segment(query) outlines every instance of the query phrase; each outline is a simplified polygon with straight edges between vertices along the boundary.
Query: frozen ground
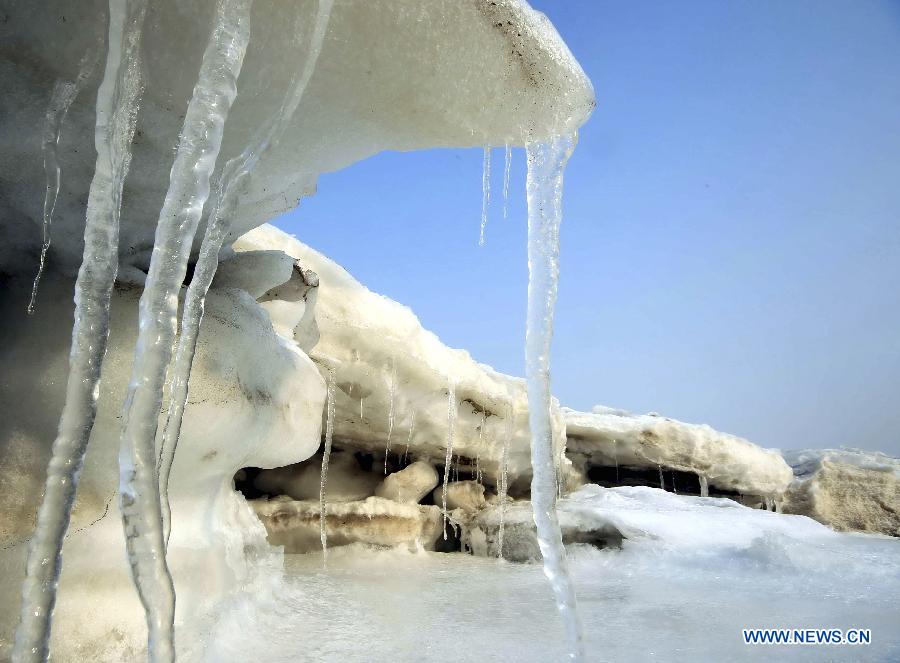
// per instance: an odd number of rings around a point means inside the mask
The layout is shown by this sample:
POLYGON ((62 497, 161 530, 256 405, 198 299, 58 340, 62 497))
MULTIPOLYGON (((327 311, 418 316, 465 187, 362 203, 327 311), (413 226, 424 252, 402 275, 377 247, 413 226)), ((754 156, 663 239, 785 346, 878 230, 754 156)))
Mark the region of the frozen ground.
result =
MULTIPOLYGON (((900 661, 900 541, 891 538, 833 533, 808 519, 740 507, 725 499, 681 497, 648 488, 601 489, 588 485, 563 507, 595 520, 611 519, 630 536, 621 550, 569 547, 587 642, 588 661, 754 661, 759 660, 900 661), (742 627, 872 628, 871 646, 749 646, 742 644, 742 627)), ((330 550, 326 571, 320 555, 287 555, 285 585, 269 596, 264 591, 225 607, 212 635, 208 660, 309 661, 562 661, 565 657, 563 632, 540 564, 514 564, 459 554, 411 553, 348 547, 330 550)))

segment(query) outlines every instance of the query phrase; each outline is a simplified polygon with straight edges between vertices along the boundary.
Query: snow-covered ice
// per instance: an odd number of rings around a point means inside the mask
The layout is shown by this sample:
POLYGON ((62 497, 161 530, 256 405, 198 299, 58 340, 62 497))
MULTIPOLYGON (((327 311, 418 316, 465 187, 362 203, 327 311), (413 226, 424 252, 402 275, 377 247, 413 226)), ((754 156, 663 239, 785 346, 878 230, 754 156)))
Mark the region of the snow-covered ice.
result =
MULTIPOLYGON (((900 604, 900 546, 896 540, 878 536, 838 534, 804 517, 782 515, 741 506, 727 499, 679 496, 644 487, 609 489, 590 486, 560 504, 561 511, 595 522, 611 521, 628 534, 621 547, 598 550, 586 545, 569 545, 570 566, 583 618, 588 661, 892 661, 900 658, 900 604), (867 647, 747 646, 741 640, 742 627, 871 627, 873 642, 867 647)), ((562 631, 538 564, 514 564, 489 558, 373 549, 357 545, 331 551, 328 572, 323 574, 319 556, 286 556, 287 579, 275 597, 246 596, 228 605, 213 632, 214 646, 208 653, 210 661, 245 660, 248 656, 272 662, 296 660, 298 646, 309 659, 353 661, 490 660, 542 661, 563 660, 566 651, 562 631), (300 646, 296 633, 308 634, 300 646)))

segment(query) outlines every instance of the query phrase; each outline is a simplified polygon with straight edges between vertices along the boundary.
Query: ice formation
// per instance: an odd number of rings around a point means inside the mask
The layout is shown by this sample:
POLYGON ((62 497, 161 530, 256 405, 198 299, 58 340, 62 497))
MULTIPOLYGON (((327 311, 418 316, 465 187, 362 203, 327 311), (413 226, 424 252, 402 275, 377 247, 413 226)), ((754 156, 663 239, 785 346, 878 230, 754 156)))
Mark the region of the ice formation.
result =
POLYGON ((180 333, 170 383, 170 403, 162 440, 158 468, 164 531, 167 542, 169 534, 170 507, 168 497, 168 481, 175 455, 188 394, 188 382, 203 312, 204 300, 215 276, 223 241, 231 229, 240 188, 268 148, 277 144, 300 102, 317 63, 332 6, 332 0, 319 0, 309 51, 303 67, 290 82, 281 105, 262 130, 260 137, 252 142, 236 157, 229 160, 223 168, 216 186, 215 204, 207 219, 207 225, 190 284, 186 293, 180 333))
POLYGON ((130 146, 135 127, 136 108, 140 94, 138 59, 146 3, 141 0, 110 2, 108 51, 104 76, 96 97, 96 122, 94 137, 97 159, 89 190, 84 231, 84 253, 75 287, 75 320, 72 333, 66 396, 49 464, 35 529, 30 541, 26 572, 22 593, 21 617, 15 640, 14 658, 21 661, 42 661, 49 657, 51 624, 62 561, 62 550, 96 413, 101 366, 106 350, 109 325, 109 301, 118 265, 117 250, 122 186, 130 164, 130 146))
POLYGON ((806 515, 835 529, 842 531, 865 531, 900 537, 900 461, 883 454, 854 449, 792 451, 784 455, 797 475, 786 494, 782 508, 784 512, 806 515))
POLYGON ((326 519, 327 496, 326 492, 329 464, 332 448, 335 410, 335 372, 333 368, 329 368, 327 372, 326 385, 326 420, 321 467, 319 497, 319 508, 320 538, 323 554, 327 555, 327 536, 325 523, 326 519))
POLYGON ((443 536, 445 541, 447 538, 448 510, 448 487, 451 470, 451 465, 453 454, 453 446, 455 430, 457 418, 458 407, 456 399, 455 384, 451 383, 448 388, 447 405, 447 415, 448 423, 447 428, 446 451, 441 496, 441 506, 443 521, 443 536))
POLYGON ((98 53, 90 46, 88 51, 83 57, 75 81, 57 80, 53 87, 49 104, 46 112, 42 145, 43 159, 46 182, 42 219, 42 242, 37 272, 34 278, 31 295, 26 309, 28 314, 33 314, 36 303, 39 284, 44 271, 51 240, 51 223, 60 188, 61 169, 59 164, 58 149, 61 131, 70 106, 93 71, 98 53))
POLYGON ((489 147, 483 148, 483 164, 482 187, 482 206, 479 245, 484 245, 485 239, 485 230, 487 225, 490 202, 491 168, 491 151, 489 147))
MULTIPOLYGON (((765 496, 777 496, 783 493, 791 482, 792 474, 787 464, 778 452, 761 448, 744 439, 717 431, 706 425, 689 424, 656 415, 635 415, 622 411, 599 407, 591 414, 565 409, 567 453, 575 466, 586 472, 594 468, 615 467, 616 483, 620 483, 627 468, 642 469, 656 475, 660 467, 668 471, 693 475, 699 486, 700 476, 712 490, 732 494, 758 497, 760 504, 765 496)), ((683 484, 680 489, 674 473, 670 488, 677 492, 688 492, 683 484)))
POLYGON ((509 188, 510 178, 510 174, 512 158, 512 152, 510 144, 506 144, 505 147, 504 173, 503 180, 503 217, 507 219, 508 209, 509 188))
POLYGON ((155 442, 165 380, 177 329, 178 294, 185 277, 193 239, 210 191, 210 180, 218 157, 228 113, 237 93, 237 82, 249 38, 249 17, 251 0, 217 0, 211 35, 202 59, 196 85, 188 105, 170 177, 170 182, 159 216, 153 253, 140 305, 139 329, 131 380, 125 402, 119 463, 120 467, 119 500, 131 572, 147 614, 149 658, 154 661, 174 661, 174 655, 175 590, 166 559, 155 442))
MULTIPOLYGON (((460 470, 466 474, 474 472, 476 456, 484 482, 494 487, 499 483, 504 456, 510 485, 517 489, 527 486, 531 473, 526 386, 524 380, 503 374, 473 360, 467 352, 449 348, 423 326, 410 309, 367 289, 336 263, 282 231, 266 224, 247 233, 233 244, 238 256, 245 252, 283 251, 317 274, 319 282, 313 313, 320 340, 309 352, 315 360, 334 362, 337 386, 336 396, 335 441, 339 447, 377 456, 382 465, 389 425, 390 393, 392 357, 396 380, 392 440, 406 439, 402 447, 393 443, 390 463, 406 455, 411 460, 424 460, 441 469, 445 464, 449 420, 447 399, 448 375, 455 381, 458 409, 453 445, 454 465, 460 455, 460 470), (364 417, 359 415, 364 401, 364 417)), ((260 302, 273 315, 273 319, 299 319, 307 308, 303 300, 295 303, 274 300, 260 302)), ((554 398, 553 407, 555 446, 564 445, 565 426, 560 409, 554 398)), ((293 329, 285 329, 289 338, 298 338, 293 329)))
MULTIPOLYGON (((204 598, 209 603, 247 574, 245 539, 259 533, 227 486, 235 469, 250 465, 275 467, 310 455, 310 432, 322 424, 308 414, 324 404, 324 387, 307 356, 318 335, 311 325, 287 322, 278 295, 261 303, 272 318, 265 318, 247 287, 213 289, 204 301, 222 230, 212 212, 182 327, 185 345, 171 398, 170 432, 159 451, 154 448, 165 374, 172 352, 178 299, 219 151, 222 155, 217 203, 230 219, 226 242, 289 207, 312 190, 318 172, 338 168, 382 149, 409 149, 437 145, 523 145, 575 130, 594 106, 589 83, 546 19, 518 0, 483 3, 410 2, 338 3, 326 35, 307 4, 294 6, 259 0, 248 18, 249 0, 196 2, 188 13, 169 6, 149 6, 143 68, 150 73, 141 114, 134 113, 136 59, 145 7, 139 0, 112 0, 107 70, 96 98, 98 167, 71 157, 91 152, 82 131, 60 140, 59 159, 66 166, 54 217, 53 263, 64 279, 79 264, 83 192, 90 188, 70 378, 78 403, 68 402, 60 428, 61 438, 74 408, 78 439, 59 510, 49 490, 45 508, 59 523, 56 534, 39 527, 35 550, 46 533, 58 550, 45 570, 55 575, 78 468, 91 428, 106 337, 108 299, 119 260, 122 284, 143 285, 138 338, 120 332, 116 356, 130 344, 137 346, 122 435, 120 502, 132 569, 148 614, 151 658, 172 659, 173 595, 166 562, 166 538, 176 586, 186 560, 203 565, 218 553, 229 570, 204 598), (256 379, 243 374, 231 399, 235 407, 252 400, 266 414, 279 387, 268 380, 289 370, 307 380, 305 405, 286 409, 282 417, 300 432, 290 452, 260 453, 277 430, 257 430, 237 465, 227 449, 198 444, 185 389, 190 372, 192 394, 216 393, 217 380, 234 386, 235 374, 217 375, 215 363, 204 366, 203 330, 193 339, 205 305, 223 317, 209 322, 215 344, 237 341, 221 321, 257 335, 256 379), (256 127, 280 108, 288 137, 263 155, 229 206, 229 164, 257 142, 256 127), (297 74, 296 57, 319 31, 328 72, 311 80, 300 121, 279 106, 280 96, 297 74), (169 488, 173 502, 170 526, 163 523, 159 492, 169 488), (107 234, 95 238, 91 220, 100 206, 107 234), (122 191, 133 133, 134 174, 122 191), (103 128, 112 124, 112 157, 104 148, 103 128), (171 463, 179 434, 186 439, 178 452, 183 471, 171 463), (346 44, 364 44, 366 63, 346 44), (396 104, 403 96, 424 100, 424 104, 396 104), (448 60, 439 44, 453 44, 454 57, 448 60), (121 246, 115 223, 122 202, 121 246), (240 95, 230 110, 241 66, 240 95), (284 362, 281 373, 271 367, 273 356, 284 362), (254 39, 244 55, 251 22, 254 39), (446 123, 448 117, 465 118, 457 125, 446 123), (181 134, 174 158, 170 147, 181 134), (391 40, 371 40, 388 32, 391 40)), ((67 12, 69 21, 41 22, 50 1, 11 5, 4 22, 8 84, 19 92, 0 101, 13 119, 3 131, 27 133, 33 104, 48 80, 74 80, 72 51, 91 38, 100 5, 89 1, 67 12), (40 59, 27 55, 34 44, 43 50, 40 59)), ((424 376, 447 372, 441 364, 461 357, 460 421, 456 476, 470 470, 471 452, 480 453, 469 417, 491 418, 501 391, 524 399, 524 386, 441 347, 436 362, 425 362, 424 376)), ((24 140, 5 156, 0 188, 16 218, 42 219, 30 210, 38 199, 21 186, 40 160, 24 140)), ((105 518, 116 492, 101 469, 107 465, 87 465, 84 504, 104 504, 99 517, 85 526, 114 537, 105 518)), ((0 253, 6 273, 23 273, 36 236, 16 220, 0 253)), ((106 575, 120 592, 121 562, 87 553, 91 542, 79 536, 71 584, 85 568, 115 569, 106 575)), ((301 271, 287 288, 302 302, 302 323, 314 308, 315 282, 301 271)), ((433 417, 426 414, 408 429, 415 455, 428 458, 433 417)), ((72 100, 67 118, 74 128, 93 123, 92 93, 72 100)), ((100 456, 113 450, 115 418, 93 434, 100 456)), ((135 647, 133 611, 122 608, 120 647, 135 647)), ((520 447, 512 445, 507 458, 517 477, 531 473, 520 447)), ((500 435, 489 436, 487 457, 494 477, 499 474, 500 435)), ((179 591, 178 613, 198 616, 196 595, 179 591)), ((104 370, 105 382, 122 390, 126 363, 104 370)), ((247 348, 224 361, 242 364, 252 352, 247 348)), ((30 437, 7 436, 3 444, 33 444, 30 437)), ((53 580, 41 586, 40 597, 52 599, 53 580)), ((46 649, 46 629, 38 625, 36 637, 46 649)), ((403 368, 422 371, 413 356, 403 368)), ((73 634, 70 602, 65 633, 73 634)), ((428 351, 427 334, 412 328, 428 351)), ((98 619, 93 631, 108 627, 110 621, 98 619)), ((4 554, 22 554, 16 543, 4 554)), ((49 612, 36 611, 46 625, 49 612)), ((123 301, 134 306, 133 290, 123 301)))
POLYGON ((528 203, 528 255, 529 277, 525 349, 532 465, 531 501, 545 572, 551 584, 569 638, 569 655, 572 660, 584 660, 584 651, 574 589, 568 573, 565 553, 557 519, 555 502, 559 488, 558 457, 554 450, 554 441, 550 376, 550 353, 559 266, 559 235, 562 216, 562 191, 565 166, 575 145, 575 135, 562 135, 547 143, 529 144, 528 149, 527 197, 528 203))

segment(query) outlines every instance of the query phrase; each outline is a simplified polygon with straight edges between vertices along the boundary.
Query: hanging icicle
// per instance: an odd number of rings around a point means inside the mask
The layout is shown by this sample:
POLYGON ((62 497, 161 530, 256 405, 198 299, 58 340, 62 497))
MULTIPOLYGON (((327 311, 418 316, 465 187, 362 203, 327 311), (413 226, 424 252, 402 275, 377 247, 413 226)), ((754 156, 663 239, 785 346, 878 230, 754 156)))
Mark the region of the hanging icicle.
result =
POLYGON ((498 494, 500 505, 500 520, 498 538, 498 557, 503 558, 503 547, 505 527, 505 517, 507 505, 508 489, 508 456, 514 429, 515 413, 515 407, 513 401, 511 400, 508 408, 501 459, 500 477, 498 490, 498 494))
POLYGON ((125 403, 119 459, 120 475, 120 506, 130 569, 147 617, 149 657, 154 661, 174 661, 174 589, 165 554, 165 539, 155 441, 165 379, 177 327, 178 293, 183 282, 194 235, 210 190, 209 182, 221 145, 225 122, 237 92, 236 85, 249 37, 249 12, 252 0, 218 0, 212 29, 185 117, 170 175, 169 186, 159 216, 153 253, 139 308, 139 330, 131 378, 125 403))
POLYGON ((507 218, 509 193, 510 174, 512 157, 512 150, 510 145, 506 143, 505 150, 504 177, 503 180, 503 219, 507 218))
POLYGON ((49 657, 50 626, 62 562, 61 552, 75 497, 78 479, 95 419, 102 361, 106 351, 109 326, 109 305, 118 265, 118 242, 122 187, 130 164, 132 141, 141 89, 139 77, 139 55, 146 0, 109 0, 108 49, 104 75, 98 91, 96 105, 95 147, 97 154, 95 172, 89 188, 84 236, 84 253, 75 286, 75 308, 65 402, 53 446, 35 530, 30 542, 22 593, 21 617, 13 650, 13 659, 21 662, 44 661, 49 657))
POLYGON ((442 494, 443 536, 444 540, 447 540, 447 528, 449 516, 447 509, 448 487, 453 454, 453 447, 457 414, 457 406, 455 392, 456 384, 451 382, 448 388, 447 412, 448 426, 447 444, 443 479, 442 494))
POLYGON ((51 226, 53 214, 60 189, 61 171, 58 158, 58 145, 62 129, 68 110, 93 70, 97 60, 97 53, 92 47, 81 60, 79 71, 75 81, 57 80, 54 86, 45 116, 42 138, 43 163, 46 181, 42 220, 42 242, 37 273, 34 279, 27 310, 29 316, 34 313, 39 285, 45 268, 46 260, 51 241, 51 226))
POLYGON ((483 174, 482 187, 483 187, 481 224, 480 231, 479 245, 483 247, 485 240, 485 231, 488 219, 488 215, 490 199, 490 185, 491 163, 491 151, 489 147, 483 148, 483 174))
MULTIPOLYGON (((280 139, 301 100, 317 63, 334 0, 319 0, 312 39, 304 66, 299 75, 294 77, 288 87, 278 112, 270 118, 261 138, 247 146, 238 157, 230 159, 224 167, 215 187, 216 194, 213 209, 208 216, 207 226, 189 288, 186 294, 181 327, 169 389, 170 401, 158 462, 159 483, 166 547, 169 541, 171 512, 168 496, 168 484, 179 438, 188 395, 189 378, 204 310, 205 298, 217 270, 219 251, 231 228, 242 184, 252 172, 262 155, 280 139)), ((360 409, 362 419, 362 402, 360 409)))
POLYGON ((561 204, 564 168, 575 145, 575 136, 557 136, 548 143, 533 143, 527 146, 528 162, 527 192, 528 206, 528 253, 529 277, 526 337, 526 368, 533 477, 531 496, 540 549, 543 557, 545 573, 550 581, 569 641, 569 658, 580 661, 584 659, 584 649, 574 590, 568 571, 565 551, 556 514, 557 481, 555 467, 551 410, 550 355, 559 266, 559 232, 562 215, 561 204))
POLYGON ((326 423, 320 479, 319 507, 320 525, 320 537, 323 553, 323 561, 327 561, 326 503, 326 487, 329 462, 332 449, 335 409, 335 371, 334 367, 329 367, 327 372, 326 385, 326 423))
POLYGON ((395 360, 392 356, 391 365, 389 396, 388 431, 385 451, 384 470, 384 475, 387 475, 388 456, 390 451, 391 444, 391 440, 394 424, 395 392, 396 373, 395 360))

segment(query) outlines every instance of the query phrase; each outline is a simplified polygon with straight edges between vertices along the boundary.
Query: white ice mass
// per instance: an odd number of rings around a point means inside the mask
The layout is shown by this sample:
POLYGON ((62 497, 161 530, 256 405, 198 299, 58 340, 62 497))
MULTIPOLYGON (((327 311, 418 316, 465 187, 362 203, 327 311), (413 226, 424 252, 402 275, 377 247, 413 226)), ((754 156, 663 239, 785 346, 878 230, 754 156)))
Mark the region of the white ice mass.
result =
MULTIPOLYGON (((705 426, 600 407, 587 414, 560 407, 549 381, 564 166, 594 105, 592 85, 547 18, 521 0, 200 0, 192 3, 137 0, 12 0, 1 10, 0 197, 3 207, 0 385, 0 659, 72 661, 397 660, 756 660, 738 641, 741 626, 826 625, 845 613, 876 633, 873 647, 852 651, 853 661, 900 659, 900 549, 900 474, 898 460, 850 450, 782 454, 705 426), (483 149, 482 241, 489 220, 491 147, 504 147, 503 213, 506 217, 512 149, 526 148, 529 248, 527 379, 505 375, 442 343, 405 306, 372 292, 326 256, 267 223, 315 191, 317 177, 379 152, 445 146, 483 149)), ((814 658, 813 650, 774 649, 768 655, 814 658)))

